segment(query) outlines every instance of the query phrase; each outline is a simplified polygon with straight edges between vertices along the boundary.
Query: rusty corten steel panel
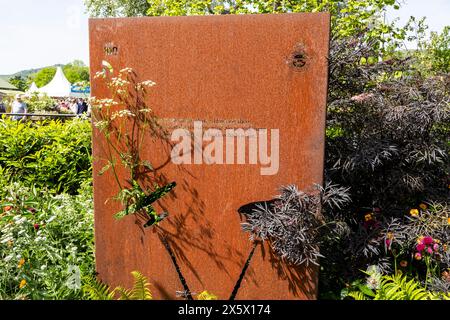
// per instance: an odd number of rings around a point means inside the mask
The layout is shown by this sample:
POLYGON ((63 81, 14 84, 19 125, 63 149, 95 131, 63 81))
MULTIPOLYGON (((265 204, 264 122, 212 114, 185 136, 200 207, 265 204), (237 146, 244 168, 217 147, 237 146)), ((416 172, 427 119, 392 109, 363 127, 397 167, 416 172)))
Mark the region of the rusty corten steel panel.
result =
MULTIPOLYGON (((154 80, 158 85, 151 89, 149 103, 159 118, 173 122, 175 127, 192 127, 192 121, 202 120, 205 128, 256 128, 279 129, 279 168, 268 175, 261 175, 261 164, 177 164, 166 161, 168 154, 160 142, 149 139, 141 158, 150 160, 155 167, 161 166, 157 173, 178 184, 171 195, 159 201, 157 210, 167 209, 171 216, 159 225, 168 232, 183 273, 192 292, 211 291, 223 299, 228 299, 251 248, 249 236, 241 231, 242 218, 237 211, 241 206, 253 202, 272 199, 280 186, 291 184, 307 189, 315 183, 322 183, 323 175, 325 123, 330 17, 327 13, 306 14, 246 15, 96 19, 90 19, 90 56, 91 76, 102 69, 102 61, 106 60, 116 69, 132 67, 141 80, 154 80)), ((175 291, 183 289, 167 252, 159 240, 154 228, 142 229, 133 216, 116 221, 112 216, 122 208, 118 202, 109 200, 119 192, 111 172, 98 176, 107 152, 103 136, 94 128, 94 184, 96 263, 100 279, 111 285, 131 285, 130 271, 137 270, 149 277, 155 298, 176 300, 175 291)), ((258 248, 236 299, 315 299, 317 292, 317 269, 290 266, 279 260, 266 244, 258 248)), ((99 98, 109 96, 105 86, 93 78, 92 95, 99 98)))

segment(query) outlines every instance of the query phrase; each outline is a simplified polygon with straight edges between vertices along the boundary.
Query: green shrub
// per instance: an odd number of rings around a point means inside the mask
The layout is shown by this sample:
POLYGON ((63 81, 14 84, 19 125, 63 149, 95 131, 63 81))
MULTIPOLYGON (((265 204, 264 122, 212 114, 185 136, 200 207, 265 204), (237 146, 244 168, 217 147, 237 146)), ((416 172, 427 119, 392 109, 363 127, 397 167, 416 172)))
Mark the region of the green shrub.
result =
POLYGON ((82 183, 91 178, 91 123, 80 119, 64 122, 56 120, 37 122, 18 122, 3 117, 0 123, 0 169, 8 177, 8 181, 21 181, 39 189, 44 187, 55 193, 66 192, 72 194, 76 194, 82 183))
MULTIPOLYGON (((93 276, 88 276, 84 277, 83 290, 88 300, 113 300, 117 297, 117 300, 152 300, 153 298, 152 293, 149 287, 151 285, 143 274, 137 271, 132 271, 131 273, 134 279, 133 286, 130 290, 120 286, 113 289, 107 285, 98 280, 93 276)), ((197 296, 197 300, 218 300, 217 296, 205 290, 199 294, 193 294, 197 296)))
POLYGON ((81 278, 94 274, 94 256, 92 189, 89 183, 85 183, 80 190, 80 194, 75 196, 65 194, 57 195, 52 195, 44 190, 39 191, 34 188, 27 188, 16 182, 0 191, 0 271, 0 299, 79 299, 83 297, 81 278))
POLYGON ((33 94, 29 97, 24 99, 24 101, 27 105, 27 109, 29 113, 42 112, 54 111, 56 103, 54 99, 51 98, 46 95, 42 96, 40 94, 34 93, 36 94, 33 94))
MULTIPOLYGON (((428 40, 426 33, 427 27, 422 19, 418 23, 417 31, 418 37, 418 49, 415 53, 415 55, 418 59, 418 67, 421 72, 430 76, 439 75, 444 75, 450 73, 450 26, 444 27, 441 33, 431 32, 428 40)), ((417 21, 412 18, 413 23, 417 21)))
POLYGON ((324 217, 332 228, 320 252, 326 257, 320 261, 322 269, 320 284, 323 297, 329 297, 346 283, 350 283, 359 278, 358 270, 365 269, 370 265, 377 265, 386 274, 395 273, 398 267, 397 262, 404 260, 411 264, 407 274, 433 286, 441 276, 438 271, 428 276, 422 261, 414 261, 415 243, 420 237, 429 236, 442 242, 441 260, 435 262, 436 270, 450 269, 450 226, 446 220, 450 215, 448 192, 448 162, 450 151, 448 142, 450 89, 448 77, 428 77, 416 69, 413 56, 378 59, 369 63, 362 63, 366 57, 376 56, 377 51, 362 36, 332 42, 330 56, 330 88, 328 101, 325 175, 328 182, 341 186, 347 190, 351 201, 335 210, 324 207, 324 217))
POLYGON ((356 300, 450 300, 450 295, 447 293, 437 293, 429 291, 422 287, 421 283, 414 279, 410 279, 405 275, 398 273, 395 275, 388 275, 376 277, 372 274, 369 274, 369 279, 367 279, 367 283, 364 283, 360 280, 355 281, 350 287, 343 290, 341 294, 343 298, 352 298, 356 300))
POLYGON ((152 294, 149 288, 150 284, 147 279, 147 278, 137 271, 130 272, 134 278, 133 287, 130 289, 126 289, 123 287, 117 287, 114 289, 109 288, 108 286, 100 282, 93 276, 87 277, 83 286, 83 290, 87 296, 91 300, 113 300, 117 295, 119 300, 152 300, 152 294))

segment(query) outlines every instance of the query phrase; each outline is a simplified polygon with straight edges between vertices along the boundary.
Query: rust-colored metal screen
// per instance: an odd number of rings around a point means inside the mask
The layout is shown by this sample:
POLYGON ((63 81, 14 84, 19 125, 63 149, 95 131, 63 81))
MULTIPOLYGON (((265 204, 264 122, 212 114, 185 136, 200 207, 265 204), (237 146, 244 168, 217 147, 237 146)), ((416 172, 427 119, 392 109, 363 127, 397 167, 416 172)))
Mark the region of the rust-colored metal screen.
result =
MULTIPOLYGON (((175 254, 191 291, 199 293, 206 289, 223 299, 228 299, 238 278, 252 245, 247 234, 241 231, 242 216, 238 214, 239 207, 253 202, 272 199, 282 185, 295 184, 301 189, 323 181, 323 174, 327 72, 329 41, 329 13, 311 14, 244 15, 102 19, 90 19, 90 60, 92 78, 102 67, 102 61, 106 60, 116 69, 130 67, 135 70, 140 80, 154 80, 158 85, 151 89, 148 102, 159 118, 172 121, 173 127, 190 125, 195 121, 202 121, 204 128, 254 128, 279 129, 279 167, 275 173, 263 175, 259 164, 175 164, 167 160, 167 154, 159 142, 148 139, 148 144, 141 157, 149 160, 168 181, 176 181, 177 185, 172 194, 159 201, 157 207, 168 211, 171 215, 158 226, 167 232, 175 254)), ((99 176, 106 155, 105 138, 94 128, 94 185, 96 264, 100 279, 113 286, 131 284, 131 271, 138 270, 149 278, 156 299, 176 299, 175 293, 183 289, 169 255, 160 241, 154 228, 142 229, 133 216, 115 221, 113 214, 123 209, 119 202, 111 200, 119 190, 110 171, 99 176)), ((258 247, 236 299, 315 299, 317 291, 317 269, 293 267, 281 261, 266 244, 258 247)), ((109 95, 98 79, 92 79, 92 95, 101 99, 109 95)))

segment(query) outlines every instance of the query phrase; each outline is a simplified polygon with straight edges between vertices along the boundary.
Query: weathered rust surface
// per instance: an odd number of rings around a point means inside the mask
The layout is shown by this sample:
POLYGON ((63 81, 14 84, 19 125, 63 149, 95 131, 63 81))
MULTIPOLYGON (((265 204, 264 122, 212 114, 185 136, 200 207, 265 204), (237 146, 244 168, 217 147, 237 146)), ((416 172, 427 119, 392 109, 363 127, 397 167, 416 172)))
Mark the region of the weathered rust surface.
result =
MULTIPOLYGON (((101 69, 102 60, 108 60, 114 68, 132 67, 141 80, 153 79, 158 85, 151 91, 149 102, 158 117, 183 121, 203 120, 216 123, 220 129, 225 129, 228 120, 240 120, 255 128, 280 129, 280 162, 278 174, 261 176, 259 165, 176 165, 167 161, 167 152, 158 141, 149 141, 142 158, 150 160, 156 166, 161 165, 158 174, 178 183, 173 195, 160 201, 158 209, 164 208, 172 214, 169 219, 159 225, 170 234, 171 242, 191 290, 198 293, 204 290, 212 291, 222 299, 228 299, 251 247, 248 236, 239 229, 242 218, 237 212, 239 207, 252 202, 272 199, 280 186, 294 183, 300 188, 308 188, 313 184, 322 182, 324 154, 325 114, 327 82, 327 59, 329 44, 329 15, 325 13, 311 14, 241 15, 190 17, 164 17, 90 20, 90 61, 92 76, 101 69)), ((102 135, 94 128, 94 183, 96 262, 99 278, 113 286, 131 284, 130 271, 139 270, 150 278, 155 298, 176 299, 175 292, 182 288, 169 256, 160 242, 154 229, 142 230, 133 216, 117 221, 112 216, 122 209, 118 202, 106 200, 114 196, 118 190, 111 173, 98 176, 105 157, 105 142, 102 135)), ((289 266, 277 259, 266 246, 258 248, 236 299, 315 299, 317 291, 317 270, 289 266)), ((105 97, 109 94, 99 80, 92 80, 92 96, 105 97)))

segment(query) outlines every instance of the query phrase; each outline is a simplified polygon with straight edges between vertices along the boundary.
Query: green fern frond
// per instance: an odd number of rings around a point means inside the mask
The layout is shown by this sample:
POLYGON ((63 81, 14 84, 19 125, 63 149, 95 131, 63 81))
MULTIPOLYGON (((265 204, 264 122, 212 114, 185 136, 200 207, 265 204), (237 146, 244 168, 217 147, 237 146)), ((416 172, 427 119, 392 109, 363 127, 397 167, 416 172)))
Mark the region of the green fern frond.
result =
POLYGON ((361 292, 357 291, 353 291, 348 293, 348 296, 351 297, 356 300, 368 300, 368 298, 361 292))
POLYGON ((134 278, 134 282, 133 289, 129 292, 131 292, 131 299, 134 300, 150 300, 152 299, 152 295, 150 289, 148 288, 150 285, 148 282, 147 278, 137 271, 133 271, 132 274, 134 278))
POLYGON ((93 276, 89 276, 84 278, 83 292, 85 293, 90 300, 113 300, 115 294, 114 290, 112 290, 105 284, 99 281, 94 277, 93 276))
POLYGON ((426 300, 430 299, 430 294, 425 288, 421 287, 419 283, 413 279, 408 281, 407 277, 400 274, 389 276, 384 276, 379 289, 375 298, 377 300, 426 300))
POLYGON ((132 290, 128 290, 122 287, 117 287, 114 291, 119 294, 119 296, 118 300, 133 300, 133 296, 132 298, 133 293, 132 290))
POLYGON ((94 277, 85 277, 84 280, 83 290, 87 296, 91 300, 114 300, 117 294, 119 295, 118 300, 151 300, 152 296, 147 278, 137 271, 133 271, 132 274, 134 278, 133 289, 126 289, 122 287, 117 287, 113 290, 105 284, 104 284, 99 281, 94 277))
MULTIPOLYGON (((408 279, 406 276, 399 273, 400 274, 383 276, 380 282, 380 284, 373 299, 376 300, 428 300, 445 299, 450 300, 450 296, 438 295, 426 290, 420 283, 414 279, 408 279)), ((357 288, 346 295, 357 300, 364 300, 371 299, 371 297, 364 293, 360 288, 357 288)))

